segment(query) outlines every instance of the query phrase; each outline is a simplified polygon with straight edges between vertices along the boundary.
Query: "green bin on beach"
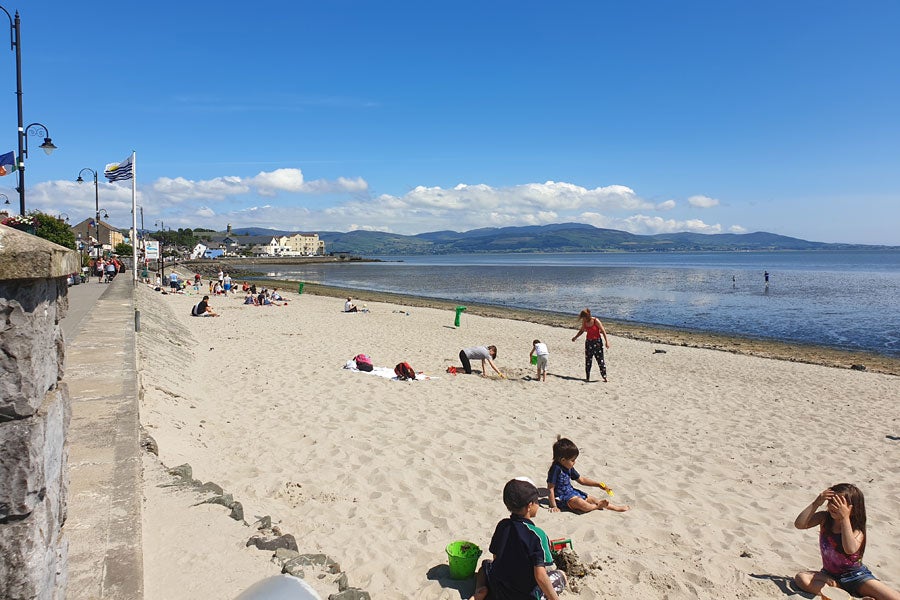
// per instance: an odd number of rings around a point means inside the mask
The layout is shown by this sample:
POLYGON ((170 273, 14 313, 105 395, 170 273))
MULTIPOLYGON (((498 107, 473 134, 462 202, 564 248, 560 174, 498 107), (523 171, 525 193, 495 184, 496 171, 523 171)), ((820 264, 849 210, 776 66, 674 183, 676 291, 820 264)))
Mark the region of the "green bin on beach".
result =
POLYGON ((304 283, 305 282, 300 282, 298 288, 298 294, 302 294, 303 293, 304 283))
POLYGON ((455 310, 455 317, 454 326, 458 328, 459 326, 460 328, 460 314, 468 308, 464 306, 457 306, 455 310))
POLYGON ((448 556, 450 575, 451 579, 466 579, 473 576, 476 570, 478 560, 482 553, 482 551, 478 545, 467 541, 454 541, 449 544, 445 550, 448 556))

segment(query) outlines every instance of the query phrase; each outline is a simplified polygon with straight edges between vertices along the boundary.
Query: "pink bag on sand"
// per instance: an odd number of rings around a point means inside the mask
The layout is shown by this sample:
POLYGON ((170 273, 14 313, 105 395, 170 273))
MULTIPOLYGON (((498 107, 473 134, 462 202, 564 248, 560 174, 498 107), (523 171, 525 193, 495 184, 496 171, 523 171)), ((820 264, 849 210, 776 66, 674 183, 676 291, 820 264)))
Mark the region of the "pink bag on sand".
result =
POLYGON ((362 354, 358 354, 353 359, 355 362, 358 370, 367 372, 371 372, 374 368, 373 363, 371 359, 368 355, 362 354))

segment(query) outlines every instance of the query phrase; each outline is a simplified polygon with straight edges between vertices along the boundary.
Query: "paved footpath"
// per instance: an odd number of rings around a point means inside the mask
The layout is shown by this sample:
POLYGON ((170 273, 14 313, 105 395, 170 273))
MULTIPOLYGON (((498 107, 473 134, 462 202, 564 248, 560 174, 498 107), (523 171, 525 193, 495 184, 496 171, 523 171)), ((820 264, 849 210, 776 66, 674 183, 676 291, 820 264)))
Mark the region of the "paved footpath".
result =
POLYGON ((67 600, 140 600, 143 596, 143 562, 141 544, 141 507, 142 489, 134 315, 134 298, 131 272, 120 273, 111 284, 96 283, 96 279, 69 288, 69 310, 61 325, 66 342, 66 364, 64 377, 72 402, 72 417, 69 435, 69 468, 70 478, 67 519, 64 528, 69 544, 67 600))

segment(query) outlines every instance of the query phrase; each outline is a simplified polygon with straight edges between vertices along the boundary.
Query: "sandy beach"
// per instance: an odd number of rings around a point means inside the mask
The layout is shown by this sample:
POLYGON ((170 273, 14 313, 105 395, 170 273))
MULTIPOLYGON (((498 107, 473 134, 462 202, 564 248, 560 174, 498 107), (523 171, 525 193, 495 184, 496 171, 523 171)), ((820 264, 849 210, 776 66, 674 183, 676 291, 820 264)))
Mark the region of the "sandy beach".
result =
MULTIPOLYGON (((190 318, 199 295, 164 295, 140 285, 136 293, 143 326, 138 336, 142 426, 158 443, 159 457, 145 456, 144 549, 146 599, 230 598, 259 579, 280 571, 268 552, 244 546, 257 529, 230 519, 226 507, 197 503, 209 496, 181 487, 158 487, 174 481, 165 468, 190 463, 195 479, 217 483, 242 504, 247 524, 267 514, 282 532, 294 535, 301 553, 324 553, 338 561, 350 584, 377 598, 459 599, 472 593, 472 582, 449 580, 444 547, 453 540, 469 540, 486 550, 496 522, 507 515, 500 494, 505 481, 519 475, 544 483, 557 433, 579 445, 578 471, 612 486, 617 502, 631 505, 629 513, 539 513, 534 522, 552 538, 570 538, 581 559, 596 566, 567 597, 667 599, 780 598, 793 595, 790 579, 796 571, 820 567, 816 532, 793 529, 793 518, 825 487, 843 480, 858 484, 866 495, 869 522, 865 563, 887 584, 900 589, 900 377, 633 339, 610 327, 609 383, 583 381, 583 341, 572 342, 577 319, 566 327, 466 313, 455 329, 452 310, 365 300, 369 313, 344 314, 338 297, 289 294, 287 307, 244 306, 240 295, 210 300, 220 318, 190 318), (499 347, 497 363, 508 379, 447 374, 462 347, 488 344, 499 347), (378 367, 405 361, 431 378, 407 383, 341 368, 355 354, 368 353, 378 367), (547 382, 535 382, 528 355, 535 337, 550 347, 547 382)), ((324 597, 337 592, 336 574, 309 568, 306 579, 324 597)))

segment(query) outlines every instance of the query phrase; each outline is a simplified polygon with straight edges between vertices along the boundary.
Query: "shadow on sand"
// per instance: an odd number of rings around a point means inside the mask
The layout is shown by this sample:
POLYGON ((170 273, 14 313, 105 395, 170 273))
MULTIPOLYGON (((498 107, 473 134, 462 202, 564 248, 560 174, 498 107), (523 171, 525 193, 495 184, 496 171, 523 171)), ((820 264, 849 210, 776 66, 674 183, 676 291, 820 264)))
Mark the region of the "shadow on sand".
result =
POLYGON ((459 594, 461 599, 468 599, 473 595, 475 587, 475 580, 474 576, 467 579, 457 580, 450 577, 449 565, 445 564, 438 564, 427 571, 427 579, 436 581, 444 588, 456 590, 459 594))
POLYGON ((749 573, 748 575, 755 579, 766 580, 770 580, 779 588, 781 592, 787 596, 798 596, 804 598, 814 598, 817 597, 797 589, 794 579, 778 575, 764 574, 757 574, 749 573))

